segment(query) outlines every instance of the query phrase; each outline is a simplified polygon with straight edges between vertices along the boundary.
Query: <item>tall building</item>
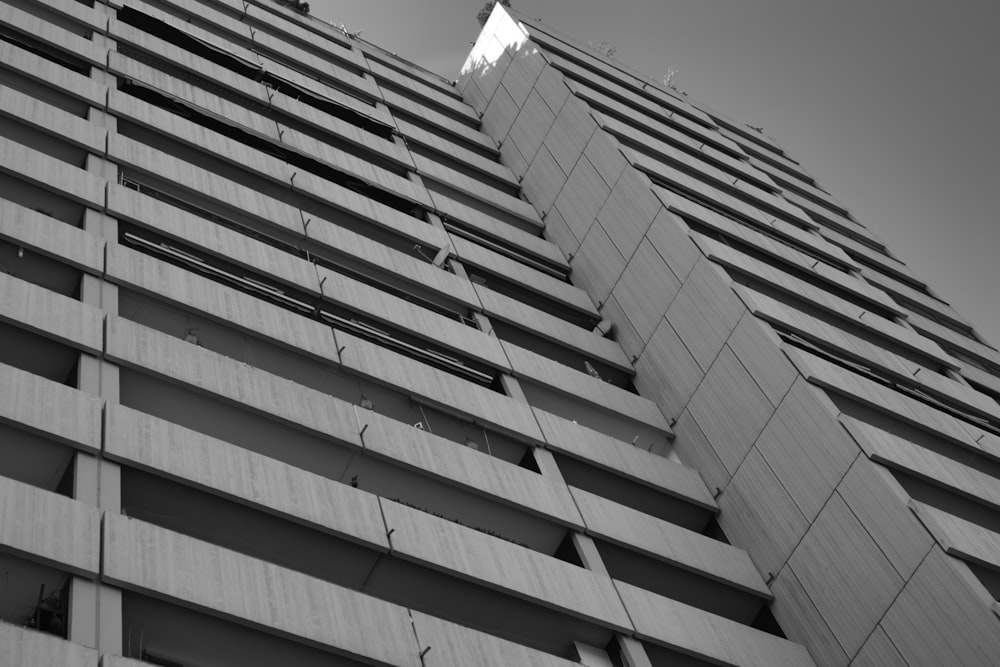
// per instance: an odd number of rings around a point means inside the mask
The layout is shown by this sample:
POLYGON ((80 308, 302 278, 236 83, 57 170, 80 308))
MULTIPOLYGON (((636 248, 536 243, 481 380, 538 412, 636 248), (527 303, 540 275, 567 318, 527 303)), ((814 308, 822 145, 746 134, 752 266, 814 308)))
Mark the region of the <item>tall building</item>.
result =
POLYGON ((1000 356, 769 138, 507 8, 495 7, 457 82, 451 83, 347 32, 272 0, 4 0, 0 7, 0 622, 0 665, 205 667, 295 665, 671 667, 677 665, 995 665, 1000 659, 1000 356))

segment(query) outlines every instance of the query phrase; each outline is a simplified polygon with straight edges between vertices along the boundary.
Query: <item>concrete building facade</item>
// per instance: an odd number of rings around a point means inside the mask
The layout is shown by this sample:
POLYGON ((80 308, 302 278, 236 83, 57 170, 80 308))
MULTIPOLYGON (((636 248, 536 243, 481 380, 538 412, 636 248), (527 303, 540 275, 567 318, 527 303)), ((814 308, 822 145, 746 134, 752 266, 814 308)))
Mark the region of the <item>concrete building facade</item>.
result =
POLYGON ((495 8, 457 82, 449 82, 343 30, 268 0, 4 0, 0 5, 0 623, 0 665, 359 666, 990 665, 1000 657, 1000 482, 1000 356, 768 138, 507 8, 495 8))

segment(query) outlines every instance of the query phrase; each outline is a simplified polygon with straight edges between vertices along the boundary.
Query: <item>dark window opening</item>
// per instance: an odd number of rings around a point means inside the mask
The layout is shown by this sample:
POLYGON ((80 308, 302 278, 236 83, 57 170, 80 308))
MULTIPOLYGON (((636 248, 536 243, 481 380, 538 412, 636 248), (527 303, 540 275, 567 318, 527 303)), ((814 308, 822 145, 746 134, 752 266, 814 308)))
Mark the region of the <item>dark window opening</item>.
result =
POLYGON ((722 543, 729 545, 731 545, 731 542, 726 535, 718 522, 717 517, 713 515, 701 532, 704 535, 722 543))
POLYGON ((337 50, 352 51, 352 46, 330 39, 329 35, 321 31, 308 30, 311 25, 297 26, 290 31, 271 22, 270 18, 264 17, 259 18, 248 15, 235 15, 244 23, 255 30, 268 32, 277 39, 292 43, 298 48, 318 58, 336 65, 357 75, 362 75, 364 70, 348 57, 338 57, 337 50), (297 31, 304 26, 309 32, 324 39, 324 43, 329 43, 327 48, 322 48, 303 38, 297 31))
POLYGON ((297 167, 356 192, 368 198, 420 219, 424 219, 425 211, 421 205, 413 201, 386 191, 348 173, 340 171, 315 159, 292 150, 286 150, 268 140, 217 119, 198 112, 190 107, 144 86, 138 86, 125 83, 119 86, 120 90, 243 144, 266 153, 297 167))
POLYGON ((1000 600, 1000 572, 993 568, 980 565, 977 563, 967 562, 968 566, 973 573, 990 593, 994 600, 1000 600))
MULTIPOLYGON (((654 184, 693 201, 728 218, 753 226, 753 222, 725 204, 705 197, 699 193, 674 183, 658 174, 643 170, 654 184)), ((793 217, 789 216, 787 212, 760 200, 748 196, 740 190, 724 187, 714 182, 710 185, 724 194, 745 203, 786 223, 807 231, 811 229, 808 225, 793 217)), ((704 177, 691 172, 692 176, 704 181, 704 177)))
POLYGON ((754 628, 783 639, 787 638, 785 634, 777 620, 774 616, 769 606, 765 605, 750 625, 754 628))
MULTIPOLYGON (((783 273, 809 284, 832 296, 856 306, 871 314, 893 322, 897 322, 896 314, 875 302, 845 290, 841 287, 833 283, 828 283, 815 276, 784 263, 776 264, 774 260, 761 253, 746 252, 734 244, 722 241, 726 245, 738 250, 750 257, 775 268, 783 273)), ((762 284, 770 287, 779 292, 783 292, 782 288, 774 286, 753 274, 747 273, 740 267, 724 266, 737 283, 746 285, 758 291, 767 292, 757 286, 762 284)), ((801 296, 797 294, 792 296, 801 296)))
MULTIPOLYGON (((245 40, 245 47, 280 63, 294 70, 307 77, 314 79, 339 90, 341 89, 336 78, 327 76, 324 71, 308 66, 279 50, 263 45, 257 41, 245 40)), ((327 62, 330 68, 336 67, 358 77, 364 77, 365 71, 350 60, 331 58, 330 54, 314 48, 306 42, 283 36, 275 36, 276 40, 293 42, 296 47, 327 62)), ((247 21, 249 17, 243 16, 240 20, 253 25, 253 30, 269 32, 273 30, 269 25, 261 21, 247 21)), ((360 91, 350 92, 353 97, 360 97, 364 94, 360 91)))
POLYGON ((88 149, 65 139, 59 132, 54 132, 49 128, 41 128, 31 123, 15 116, 0 116, 0 137, 4 137, 29 149, 70 165, 79 169, 85 169, 90 154, 88 149))
MULTIPOLYGON (((796 194, 805 199, 835 214, 845 217, 849 217, 850 213, 846 210, 841 208, 817 195, 802 185, 787 180, 778 175, 772 175, 772 177, 781 187, 792 190, 796 194)), ((818 190, 818 186, 811 184, 818 190)))
POLYGON ((713 510, 681 496, 673 495, 665 489, 649 485, 645 482, 625 476, 618 471, 599 467, 585 459, 577 459, 554 451, 555 460, 566 483, 611 501, 699 533, 703 532, 714 514, 713 510))
POLYGON ((619 638, 616 636, 603 648, 611 661, 613 667, 630 667, 631 664, 628 659, 624 654, 619 638))
POLYGON ((954 332, 976 343, 982 342, 976 337, 972 327, 960 322, 950 319, 945 315, 931 309, 926 306, 892 290, 891 285, 882 289, 892 294, 893 299, 899 303, 905 308, 954 332))
POLYGON ((930 394, 916 383, 909 383, 895 376, 891 376, 882 370, 847 357, 841 353, 790 332, 775 329, 782 340, 795 347, 799 348, 893 390, 981 429, 1000 436, 1000 420, 972 412, 962 404, 945 397, 930 394))
POLYGON ((490 318, 493 333, 500 339, 518 346, 574 369, 589 372, 594 371, 603 381, 626 390, 631 393, 638 394, 631 380, 632 372, 628 370, 615 366, 602 359, 567 345, 563 340, 548 338, 514 323, 502 320, 495 316, 490 318))
POLYGON ((600 320, 591 315, 574 309, 545 295, 535 292, 516 284, 500 275, 488 273, 484 270, 467 267, 470 280, 475 283, 485 286, 497 292, 548 313, 572 324, 589 330, 594 328, 600 320))
MULTIPOLYGON (((264 71, 221 51, 214 49, 174 28, 130 8, 126 7, 119 11, 119 19, 127 24, 156 36, 190 52, 249 79, 258 81, 271 88, 386 139, 392 137, 392 128, 344 106, 317 97, 311 93, 271 75, 264 71)), ((190 82, 198 82, 198 86, 212 91, 215 85, 194 73, 176 74, 183 69, 158 57, 121 42, 117 48, 120 53, 190 82)), ((359 98, 347 91, 341 91, 367 105, 374 106, 374 102, 359 98)))
MULTIPOLYGON (((927 293, 927 288, 924 284, 919 282, 908 276, 896 273, 885 267, 879 264, 874 260, 856 251, 844 248, 845 253, 853 260, 864 267, 871 269, 879 274, 890 275, 894 279, 920 292, 927 293)), ((885 256, 891 260, 892 258, 885 256)))
POLYGON ((12 242, 0 238, 0 273, 4 273, 62 295, 79 300, 80 290, 83 275, 82 271, 65 263, 42 254, 29 247, 20 245, 17 241, 12 242))
POLYGON ((83 99, 76 97, 70 92, 59 87, 58 85, 32 78, 28 73, 22 70, 0 67, 0 85, 8 87, 35 98, 76 116, 86 119, 91 108, 89 102, 83 99))
POLYGON ((417 338, 365 317, 362 313, 351 312, 293 288, 219 259, 199 252, 176 241, 164 239, 147 230, 120 222, 119 229, 119 242, 140 251, 270 302, 297 313, 339 328, 372 342, 439 369, 488 387, 493 387, 496 373, 493 369, 455 357, 452 351, 446 351, 417 338))
MULTIPOLYGON (((704 197, 701 193, 694 191, 672 182, 656 174, 645 172, 655 185, 694 202, 716 213, 729 219, 754 228, 759 229, 750 218, 746 217, 739 211, 728 207, 722 202, 704 197)), ((787 223, 804 230, 809 231, 809 227, 797 220, 784 218, 784 213, 779 216, 787 223)))
MULTIPOLYGON (((772 229, 755 224, 733 221, 758 233, 767 238, 847 274, 851 273, 850 268, 846 265, 817 251, 805 244, 778 234, 772 229)), ((776 258, 748 245, 743 239, 729 235, 684 214, 679 214, 691 229, 738 249, 745 254, 771 258, 762 260, 772 264, 775 259, 784 262, 783 258, 776 258)), ((782 269, 790 272, 791 267, 783 262, 782 269)), ((724 217, 731 219, 728 215, 724 217)))
POLYGON ((31 614, 24 622, 25 627, 63 638, 67 638, 70 577, 67 577, 65 583, 59 588, 47 590, 45 585, 41 583, 37 604, 31 614))
POLYGON ((933 475, 917 470, 912 470, 891 460, 876 460, 888 466, 891 473, 896 480, 901 485, 908 496, 915 500, 975 524, 993 532, 1000 532, 1000 515, 993 504, 975 495, 969 494, 951 484, 947 485, 943 484, 933 475))
POLYGON ((461 222, 441 214, 442 221, 446 230, 536 270, 547 274, 563 282, 569 283, 568 271, 558 265, 533 256, 529 256, 527 252, 508 243, 487 236, 483 233, 470 227, 463 226, 461 222))
POLYGON ((527 448, 518 465, 537 474, 541 474, 541 471, 534 456, 531 448, 527 448))
MULTIPOLYGON (((601 69, 593 66, 586 60, 567 50, 558 45, 548 42, 547 48, 563 56, 577 65, 595 74, 599 77, 596 81, 608 80, 610 88, 617 88, 620 84, 609 79, 601 69)), ((655 116, 657 120, 675 113, 707 129, 711 129, 702 118, 692 114, 686 113, 680 105, 676 107, 664 105, 659 99, 642 93, 634 89, 629 91, 659 106, 663 111, 662 115, 655 116)), ((583 77, 577 72, 563 70, 564 75, 585 85, 594 86, 595 80, 583 77)), ((726 147, 720 149, 738 158, 742 157, 726 147)), ((676 128, 686 134, 692 133, 681 125, 676 128)), ((611 97, 616 97, 611 91, 604 93, 611 97)), ((646 111, 639 109, 635 110, 641 113, 647 113, 646 111)), ((696 139, 701 135, 691 134, 696 139)))
POLYGON ((11 323, 0 321, 0 364, 6 364, 32 374, 69 387, 77 388, 77 376, 76 367, 80 354, 78 350, 54 338, 29 330, 18 322, 11 323))
POLYGON ((58 50, 51 46, 29 36, 20 33, 0 23, 0 40, 16 46, 44 59, 89 78, 91 66, 83 60, 58 50))
POLYGON ((886 254, 887 250, 885 246, 870 238, 859 233, 856 228, 853 229, 821 216, 806 208, 800 209, 815 223, 820 227, 832 230, 841 234, 855 242, 868 247, 881 254, 886 254))
POLYGON ((813 179, 779 160, 771 150, 762 150, 762 147, 756 146, 752 144, 743 144, 743 148, 748 154, 765 162, 775 168, 801 181, 810 185, 815 185, 813 179))
POLYGON ((1000 378, 1000 367, 994 363, 986 360, 975 355, 974 351, 960 349, 946 342, 939 342, 943 350, 960 361, 1000 378))
POLYGON ((426 309, 474 328, 479 326, 469 311, 462 311, 446 307, 412 293, 340 261, 314 246, 311 249, 294 244, 212 212, 181 198, 170 195, 131 176, 122 176, 121 183, 126 187, 191 213, 278 249, 359 281, 426 309))
POLYGON ((294 665, 298 667, 363 667, 362 662, 325 650, 317 645, 305 644, 289 635, 279 636, 233 620, 226 620, 193 608, 125 591, 120 604, 122 619, 120 655, 132 659, 128 664, 148 664, 166 667, 219 667, 230 665, 245 667, 272 667, 276 665, 294 665))
POLYGON ((573 542, 572 533, 568 531, 565 537, 554 554, 554 557, 582 568, 584 564, 573 542))
POLYGON ((141 661, 164 667, 185 667, 184 663, 176 661, 163 657, 158 654, 151 653, 147 650, 143 650, 140 655, 141 661))
POLYGON ((250 64, 220 49, 212 48, 203 42, 188 35, 182 31, 160 20, 153 18, 130 7, 126 6, 118 10, 117 18, 125 24, 134 27, 191 53, 239 74, 254 80, 259 70, 250 64))
MULTIPOLYGON (((519 196, 520 186, 509 180, 496 175, 487 168, 482 167, 478 162, 456 152, 451 141, 445 148, 427 143, 408 137, 405 142, 411 153, 424 157, 446 167, 463 173, 467 176, 489 187, 514 197, 519 196)), ((489 161, 501 166, 503 164, 490 158, 489 161)))
MULTIPOLYGON (((293 116, 214 86, 212 92, 229 101, 244 107, 279 124, 307 135, 323 143, 353 155, 380 168, 402 177, 408 176, 409 171, 406 167, 370 150, 362 143, 353 143, 332 133, 323 131, 293 116)), ((284 158, 280 146, 218 118, 205 114, 195 107, 133 80, 119 79, 118 90, 133 96, 251 146, 284 158), (274 152, 278 148, 281 156, 274 152)))
POLYGON ((439 75, 420 66, 400 59, 392 53, 386 51, 380 47, 367 43, 366 57, 394 70, 399 73, 424 84, 461 102, 462 97, 453 86, 439 75), (433 83, 427 80, 432 79, 433 83))
POLYGON ((461 113, 450 107, 439 102, 430 94, 407 88, 383 77, 376 76, 379 87, 390 91, 415 103, 429 108, 436 112, 441 114, 458 123, 473 129, 478 129, 479 121, 461 113))
POLYGON ((393 116, 426 131, 441 137, 450 142, 492 160, 497 160, 500 151, 476 142, 471 141, 462 135, 456 134, 444 128, 434 124, 418 116, 401 109, 393 108, 393 116))
POLYGON ((75 481, 75 455, 69 457, 69 461, 66 465, 60 480, 55 489, 55 493, 71 498, 74 497, 75 481))
MULTIPOLYGON (((662 156, 636 139, 616 133, 616 137, 624 144, 654 159, 665 162, 674 168, 704 182, 709 182, 711 186, 737 197, 747 196, 729 184, 712 179, 702 172, 681 161, 675 161, 666 156, 662 156)), ((640 127, 641 132, 648 134, 654 134, 673 148, 691 155, 699 161, 703 161, 734 178, 747 182, 772 194, 775 193, 773 186, 754 180, 746 174, 722 162, 712 160, 709 155, 683 142, 680 142, 653 132, 649 127, 640 127)), ((757 200, 754 200, 756 206, 757 200)))

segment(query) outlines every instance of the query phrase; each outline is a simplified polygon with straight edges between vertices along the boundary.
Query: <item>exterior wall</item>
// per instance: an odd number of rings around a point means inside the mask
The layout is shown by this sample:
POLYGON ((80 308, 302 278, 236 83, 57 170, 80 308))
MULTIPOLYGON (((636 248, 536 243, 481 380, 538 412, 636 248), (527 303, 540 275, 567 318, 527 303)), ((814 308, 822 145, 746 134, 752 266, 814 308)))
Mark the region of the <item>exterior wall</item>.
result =
POLYGON ((0 502, 0 563, 11 581, 0 596, 0 654, 14 665, 510 665, 813 664, 804 647, 758 627, 772 593, 747 552, 712 536, 719 506, 699 472, 665 456, 675 429, 650 395, 633 392, 631 352, 601 333, 602 314, 590 285, 566 279, 571 266, 557 246, 539 235, 545 223, 471 108, 450 83, 334 27, 267 0, 124 0, 89 6, 70 0, 0 3, 0 502))
POLYGON ((8 578, 0 602, 0 652, 14 664, 351 665, 629 665, 991 664, 996 647, 1000 353, 985 344, 772 141, 498 7, 456 86, 326 23, 267 0, 123 0, 89 6, 68 0, 10 1, 0 5, 0 559, 8 578))
POLYGON ((545 222, 546 236, 558 244, 572 267, 572 281, 588 290, 636 369, 635 387, 658 404, 676 436, 662 451, 700 470, 720 507, 719 525, 734 545, 746 550, 776 596, 770 608, 789 637, 807 646, 818 664, 991 664, 998 659, 995 566, 982 566, 982 556, 996 541, 996 432, 1000 425, 994 349, 980 342, 960 317, 928 291, 772 140, 572 42, 521 13, 497 7, 468 58, 458 85, 545 222), (955 614, 928 612, 963 600, 955 614), (957 353, 976 357, 965 372, 957 353))

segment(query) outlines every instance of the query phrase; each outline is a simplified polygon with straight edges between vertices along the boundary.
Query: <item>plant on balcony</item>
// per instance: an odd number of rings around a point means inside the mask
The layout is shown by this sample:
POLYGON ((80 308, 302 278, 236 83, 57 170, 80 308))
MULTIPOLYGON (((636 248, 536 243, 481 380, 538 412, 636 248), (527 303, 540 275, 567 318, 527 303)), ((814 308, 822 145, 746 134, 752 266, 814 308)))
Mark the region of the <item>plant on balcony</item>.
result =
POLYGON ((488 0, 484 6, 479 12, 477 16, 477 20, 481 27, 484 26, 490 15, 495 5, 499 3, 500 5, 508 7, 510 6, 510 0, 488 0))

